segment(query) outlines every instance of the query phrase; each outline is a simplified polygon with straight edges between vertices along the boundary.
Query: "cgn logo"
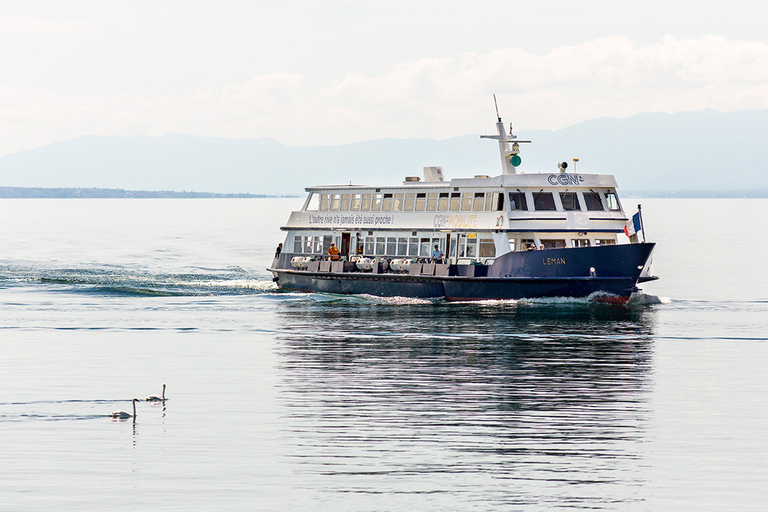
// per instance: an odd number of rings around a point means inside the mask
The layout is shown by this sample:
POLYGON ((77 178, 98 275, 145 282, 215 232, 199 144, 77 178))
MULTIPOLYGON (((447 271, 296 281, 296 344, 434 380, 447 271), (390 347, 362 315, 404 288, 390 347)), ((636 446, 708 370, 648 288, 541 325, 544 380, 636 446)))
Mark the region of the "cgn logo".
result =
POLYGON ((578 185, 585 180, 581 175, 560 173, 562 174, 550 174, 548 178, 548 182, 552 185, 578 185))

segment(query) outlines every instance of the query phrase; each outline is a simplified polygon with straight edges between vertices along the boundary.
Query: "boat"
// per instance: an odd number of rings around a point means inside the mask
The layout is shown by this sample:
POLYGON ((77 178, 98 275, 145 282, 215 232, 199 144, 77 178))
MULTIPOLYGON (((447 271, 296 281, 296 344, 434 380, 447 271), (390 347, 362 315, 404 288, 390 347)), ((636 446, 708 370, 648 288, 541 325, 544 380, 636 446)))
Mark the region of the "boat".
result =
POLYGON ((481 137, 498 141, 502 171, 497 177, 484 174, 446 180, 441 166, 423 167, 423 176, 407 176, 399 186, 356 185, 306 187, 307 196, 302 208, 292 212, 282 231, 286 232, 283 245, 268 269, 279 289, 293 291, 443 299, 449 301, 469 301, 556 297, 586 298, 607 302, 627 303, 639 283, 659 279, 649 273, 655 243, 646 241, 640 204, 637 213, 628 218, 617 193, 617 183, 612 175, 569 172, 567 162, 561 162, 554 172, 519 172, 521 145, 531 143, 507 132, 496 107, 496 134, 481 137))

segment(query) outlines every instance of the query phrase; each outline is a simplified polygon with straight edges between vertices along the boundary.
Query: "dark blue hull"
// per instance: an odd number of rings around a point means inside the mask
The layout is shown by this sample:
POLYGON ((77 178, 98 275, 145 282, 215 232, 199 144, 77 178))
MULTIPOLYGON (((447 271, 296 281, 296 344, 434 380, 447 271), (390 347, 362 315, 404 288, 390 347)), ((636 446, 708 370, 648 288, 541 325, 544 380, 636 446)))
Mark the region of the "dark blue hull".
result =
POLYGON ((655 243, 632 244, 508 253, 495 259, 493 265, 451 265, 446 275, 384 273, 303 271, 279 267, 290 267, 290 254, 282 256, 272 271, 280 288, 291 290, 340 294, 362 294, 424 298, 443 298, 453 301, 550 297, 587 297, 595 293, 625 301, 635 291, 643 269, 649 262, 655 243))

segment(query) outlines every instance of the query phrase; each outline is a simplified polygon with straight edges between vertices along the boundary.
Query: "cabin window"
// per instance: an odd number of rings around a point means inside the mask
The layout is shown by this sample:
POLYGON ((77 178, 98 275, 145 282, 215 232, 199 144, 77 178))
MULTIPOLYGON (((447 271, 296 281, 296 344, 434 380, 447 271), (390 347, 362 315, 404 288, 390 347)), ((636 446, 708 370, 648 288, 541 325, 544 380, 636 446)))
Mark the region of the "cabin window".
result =
POLYGON ((528 210, 526 196, 524 192, 510 192, 508 194, 510 205, 510 210, 528 210))
POLYGON ((535 241, 536 240, 530 239, 521 239, 520 244, 520 250, 522 251, 531 250, 536 248, 535 241))
POLYGON ((437 193, 427 193, 426 211, 436 211, 437 201, 437 193))
POLYGON ((386 244, 386 239, 383 237, 376 237, 375 255, 383 255, 385 254, 386 244))
POLYGON ((614 211, 619 211, 620 207, 617 195, 614 191, 608 191, 605 196, 608 207, 609 210, 614 211))
POLYGON ((431 238, 420 238, 420 247, 419 256, 424 257, 431 257, 431 238))
POLYGON ((341 196, 341 200, 339 210, 342 211, 349 211, 350 203, 350 194, 342 194, 341 196))
POLYGON ((474 194, 474 199, 473 208, 471 208, 475 211, 483 211, 484 207, 485 197, 485 193, 481 192, 479 192, 474 194))
POLYGON ((364 194, 362 195, 361 204, 361 211, 370 211, 371 203, 371 194, 364 194))
POLYGON ((329 207, 329 198, 328 194, 321 194, 320 197, 319 210, 322 211, 328 211, 329 207))
POLYGON ((615 245, 616 243, 615 239, 600 239, 596 240, 596 246, 611 245, 615 245))
POLYGON ((553 249, 564 248, 566 247, 565 240, 559 239, 541 239, 541 243, 545 249, 553 249))
POLYGON ((366 236, 368 237, 365 237, 365 247, 364 254, 367 255, 373 255, 374 253, 374 238, 370 236, 366 236))
POLYGON ((293 252, 296 253, 302 253, 303 240, 302 236, 295 236, 294 239, 294 248, 293 252))
POLYGON ((416 193, 415 211, 423 211, 425 210, 426 198, 426 193, 416 193))
POLYGON ((396 211, 403 211, 403 200, 404 194, 400 193, 394 195, 393 209, 391 210, 396 211))
POLYGON ((312 252, 316 254, 321 254, 324 252, 323 247, 323 237, 321 236, 314 236, 313 239, 313 248, 312 252))
POLYGON ((350 209, 352 211, 360 211, 361 195, 359 194, 354 194, 351 196, 350 209))
POLYGON ((451 193, 450 206, 450 210, 453 211, 459 211, 460 209, 461 195, 460 193, 451 193))
POLYGON ((452 237, 450 240, 450 245, 448 253, 448 257, 451 258, 456 258, 457 252, 457 246, 458 242, 457 237, 452 237))
POLYGON ((393 194, 389 194, 385 193, 383 196, 381 211, 392 211, 393 199, 393 194))
POLYGON ((584 192, 583 194, 585 205, 588 211, 602 211, 603 207, 600 194, 596 192, 591 191, 589 192, 584 192))
POLYGON ((330 211, 339 211, 339 205, 340 199, 339 195, 335 194, 331 194, 329 195, 330 201, 330 211))
POLYGON ((397 239, 397 256, 408 256, 408 237, 401 237, 397 239))
POLYGON ((466 248, 464 252, 464 256, 468 258, 477 258, 477 233, 468 233, 466 236, 466 248))
POLYGON ((552 211, 556 210, 556 206, 554 200, 554 198, 551 192, 540 192, 538 193, 533 193, 533 197, 535 210, 540 211, 552 211))
POLYGON ((379 211, 381 210, 382 202, 382 194, 378 193, 374 193, 372 197, 371 211, 379 211))
POLYGON ((403 211, 413 211, 414 207, 414 205, 415 193, 407 193, 404 200, 403 211))
POLYGON ((473 195, 472 193, 464 193, 462 194, 461 205, 461 210, 464 211, 472 211, 473 195))
POLYGON ((572 239, 572 246, 575 248, 584 247, 588 247, 591 245, 589 239, 572 239))
POLYGON ((479 239, 479 258, 491 258, 495 257, 495 244, 493 239, 479 239))
POLYGON ((488 201, 486 207, 486 211, 501 211, 505 210, 504 199, 504 194, 501 192, 494 192, 488 195, 488 201))
POLYGON ((560 196, 564 211, 575 211, 580 209, 577 193, 573 192, 560 192, 560 196))
POLYGON ((397 254, 397 238, 395 237, 387 237, 386 251, 386 255, 393 256, 397 254))
POLYGON ((439 193, 438 206, 438 211, 447 211, 448 209, 449 197, 449 193, 439 193))
POLYGON ((414 237, 410 237, 412 238, 409 238, 409 243, 408 254, 411 256, 418 256, 419 244, 419 239, 414 237))

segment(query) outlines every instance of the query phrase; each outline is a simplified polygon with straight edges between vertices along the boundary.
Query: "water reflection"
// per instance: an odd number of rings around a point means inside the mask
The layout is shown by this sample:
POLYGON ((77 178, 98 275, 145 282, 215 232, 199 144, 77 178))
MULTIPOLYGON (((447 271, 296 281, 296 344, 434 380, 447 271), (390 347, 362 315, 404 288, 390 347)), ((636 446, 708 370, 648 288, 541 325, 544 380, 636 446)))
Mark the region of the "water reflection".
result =
POLYGON ((648 414, 645 401, 650 379, 654 314, 653 308, 620 308, 586 304, 386 304, 362 301, 309 299, 281 305, 280 357, 284 377, 279 394, 289 412, 286 418, 290 463, 306 477, 307 490, 323 486, 324 497, 338 493, 363 499, 367 496, 426 493, 433 505, 482 503, 489 505, 529 504, 600 508, 636 501, 641 480, 641 445, 648 414))

